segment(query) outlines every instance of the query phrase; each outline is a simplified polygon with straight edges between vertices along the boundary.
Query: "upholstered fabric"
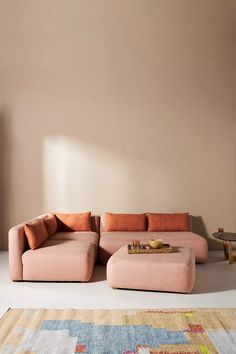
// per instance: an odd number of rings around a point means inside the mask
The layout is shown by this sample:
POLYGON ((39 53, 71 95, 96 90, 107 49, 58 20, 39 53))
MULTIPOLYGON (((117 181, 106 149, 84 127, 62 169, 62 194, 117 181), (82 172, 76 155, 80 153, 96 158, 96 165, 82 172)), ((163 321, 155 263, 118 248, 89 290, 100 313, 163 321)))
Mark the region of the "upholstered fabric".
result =
MULTIPOLYGON (((21 223, 13 227, 9 230, 8 237, 9 260, 9 266, 10 276, 12 280, 17 281, 23 280, 23 272, 22 255, 28 247, 28 243, 25 235, 24 228, 25 223, 21 223)), ((32 220, 38 219, 41 219, 45 217, 45 216, 49 214, 44 214, 39 216, 32 220)))
POLYGON ((17 225, 15 227, 10 229, 8 235, 8 240, 9 260, 9 264, 10 278, 13 280, 23 280, 23 272, 22 255, 26 249, 28 244, 27 245, 27 240, 24 231, 24 227, 25 223, 17 225))
POLYGON ((91 231, 96 232, 98 235, 100 232, 100 216, 98 215, 91 215, 91 231))
POLYGON ((23 268, 23 280, 52 281, 89 281, 92 275, 95 259, 95 248, 93 244, 83 241, 75 241, 71 240, 67 241, 63 240, 53 240, 50 238, 39 248, 33 251, 31 250, 26 251, 22 256, 23 268))
POLYGON ((50 240, 65 240, 83 241, 88 242, 95 245, 96 250, 96 252, 98 248, 99 236, 96 232, 90 231, 86 232, 78 231, 75 231, 71 232, 57 232, 53 235, 50 238, 50 240))
POLYGON ((148 231, 152 232, 159 231, 190 231, 189 214, 187 213, 171 213, 173 214, 167 213, 147 213, 148 223, 148 231))
POLYGON ((50 214, 48 215, 44 218, 43 219, 44 224, 47 230, 48 234, 49 237, 53 235, 56 232, 57 228, 57 222, 56 218, 54 214, 50 214))
MULTIPOLYGON (((13 281, 23 281, 23 269, 22 256, 24 252, 28 250, 29 246, 24 232, 24 228, 25 222, 14 227, 9 230, 9 266, 10 276, 13 281)), ((65 239, 82 241, 92 245, 97 255, 97 251, 99 236, 97 232, 71 232, 67 233, 61 232, 62 233, 57 233, 51 236, 49 240, 57 240, 57 241, 65 239)), ((95 231, 99 231, 99 226, 100 218, 97 216, 91 216, 92 224, 92 229, 95 231)), ((45 217, 50 214, 44 214, 37 217, 33 220, 46 218, 45 217)))
POLYGON ((114 288, 122 288, 148 290, 175 292, 188 293, 192 291, 195 280, 195 264, 194 253, 192 249, 179 247, 176 253, 160 254, 128 254, 127 245, 119 249, 109 260, 107 264, 107 280, 109 285, 114 288))
POLYGON ((86 212, 82 213, 72 214, 54 213, 55 217, 56 215, 57 223, 57 231, 90 231, 91 229, 91 212, 86 212))
POLYGON ((146 243, 151 239, 162 239, 165 243, 169 243, 172 245, 187 247, 189 247, 193 249, 195 253, 196 263, 202 263, 206 262, 208 255, 208 244, 206 239, 201 236, 191 232, 103 232, 100 237, 99 248, 99 259, 102 264, 106 263, 112 254, 113 254, 120 248, 124 245, 132 242, 132 240, 139 240, 144 243, 146 243))
POLYGON ((46 241, 48 237, 48 233, 43 221, 43 219, 37 219, 25 224, 24 228, 25 234, 27 238, 29 246, 32 250, 34 250, 39 247, 42 243, 46 241))
POLYGON ((146 214, 121 214, 105 213, 104 219, 105 223, 105 230, 106 232, 113 231, 145 231, 146 229, 146 214))

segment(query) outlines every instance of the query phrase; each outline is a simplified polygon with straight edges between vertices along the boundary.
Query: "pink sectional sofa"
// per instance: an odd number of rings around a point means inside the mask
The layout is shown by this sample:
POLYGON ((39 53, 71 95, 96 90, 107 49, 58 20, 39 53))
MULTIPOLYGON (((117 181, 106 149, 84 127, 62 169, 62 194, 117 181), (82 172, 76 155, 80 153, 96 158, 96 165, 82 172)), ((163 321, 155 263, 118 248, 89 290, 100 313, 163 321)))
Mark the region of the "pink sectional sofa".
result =
POLYGON ((190 231, 157 232, 139 231, 115 231, 105 232, 104 229, 105 218, 102 214, 100 224, 100 231, 99 254, 99 260, 101 264, 106 264, 110 257, 116 252, 123 246, 128 243, 132 243, 132 240, 139 240, 144 243, 148 243, 148 239, 162 239, 165 243, 169 243, 174 246, 191 247, 194 251, 196 263, 205 263, 208 257, 208 244, 206 239, 201 236, 190 231))
MULTIPOLYGON (((91 279, 98 249, 99 236, 98 232, 99 226, 99 218, 92 215, 91 219, 93 231, 81 232, 57 232, 51 236, 38 248, 34 250, 29 249, 24 231, 24 227, 25 223, 13 227, 9 232, 9 258, 10 276, 13 281, 21 281, 25 280, 32 281, 88 281, 91 279)), ((42 218, 49 214, 44 214, 35 219, 42 218)))
MULTIPOLYGON (((130 243, 134 240, 138 240, 142 243, 148 243, 149 239, 154 239, 161 238, 165 243, 169 243, 174 246, 187 247, 193 250, 193 257, 197 263, 202 263, 206 262, 208 254, 208 244, 205 238, 190 231, 166 231, 162 232, 138 231, 114 231, 104 232, 105 218, 103 214, 102 218, 95 216, 89 216, 91 223, 90 227, 93 231, 67 231, 55 232, 48 237, 44 242, 34 249, 30 249, 25 232, 25 223, 13 227, 9 232, 9 258, 10 276, 13 281, 89 281, 92 277, 94 265, 98 254, 100 263, 106 264, 111 256, 117 252, 121 247, 130 243)), ((141 215, 143 225, 141 230, 147 230, 146 219, 145 213, 141 215)), ((44 214, 32 220, 43 219, 51 214, 44 214)), ((36 224, 42 224, 41 221, 36 224)))

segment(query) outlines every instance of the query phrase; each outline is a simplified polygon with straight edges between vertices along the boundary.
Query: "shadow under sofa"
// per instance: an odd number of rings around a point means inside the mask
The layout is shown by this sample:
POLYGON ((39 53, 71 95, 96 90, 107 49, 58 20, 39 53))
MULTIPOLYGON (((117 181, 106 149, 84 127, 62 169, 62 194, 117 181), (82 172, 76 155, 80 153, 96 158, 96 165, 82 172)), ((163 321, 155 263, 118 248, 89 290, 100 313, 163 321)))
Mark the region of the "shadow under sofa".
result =
MULTIPOLYGON (((9 260, 10 278, 14 281, 89 281, 92 276, 95 262, 97 257, 99 237, 99 218, 96 216, 91 216, 92 231, 87 231, 57 232, 48 238, 39 248, 32 250, 29 248, 24 230, 25 223, 17 225, 9 230, 9 260)), ((44 214, 32 220, 45 218, 49 214, 44 214)))

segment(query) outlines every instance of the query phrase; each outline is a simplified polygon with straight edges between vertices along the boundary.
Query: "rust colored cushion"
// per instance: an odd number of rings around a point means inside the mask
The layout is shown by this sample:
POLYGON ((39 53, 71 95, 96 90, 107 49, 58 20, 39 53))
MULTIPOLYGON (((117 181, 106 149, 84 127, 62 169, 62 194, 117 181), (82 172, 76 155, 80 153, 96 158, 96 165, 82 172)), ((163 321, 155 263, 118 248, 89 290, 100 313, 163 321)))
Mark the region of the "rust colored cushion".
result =
POLYGON ((165 213, 149 213, 147 214, 148 220, 148 231, 152 232, 153 231, 189 231, 190 229, 189 218, 189 214, 187 213, 175 213, 171 214, 165 213))
POLYGON ((71 214, 53 213, 56 217, 57 221, 57 231, 91 231, 91 212, 85 212, 83 213, 71 214))
POLYGON ((29 246, 32 250, 35 250, 37 248, 44 242, 48 239, 48 235, 47 230, 42 219, 36 219, 29 223, 26 223, 24 227, 25 234, 27 238, 29 246))
POLYGON ((49 215, 43 218, 44 224, 47 230, 48 234, 49 237, 53 235, 55 232, 56 234, 57 228, 57 220, 54 214, 49 214, 49 215))
POLYGON ((113 231, 145 231, 146 229, 146 215, 144 214, 119 214, 105 213, 105 223, 104 227, 106 232, 113 231))

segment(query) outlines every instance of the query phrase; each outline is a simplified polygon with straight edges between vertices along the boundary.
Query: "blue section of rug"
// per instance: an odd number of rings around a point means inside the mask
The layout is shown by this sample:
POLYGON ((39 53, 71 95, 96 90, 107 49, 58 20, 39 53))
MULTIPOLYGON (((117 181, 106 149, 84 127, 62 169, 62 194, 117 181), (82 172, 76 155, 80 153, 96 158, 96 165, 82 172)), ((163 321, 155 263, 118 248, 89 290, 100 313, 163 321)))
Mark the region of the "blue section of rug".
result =
POLYGON ((182 331, 169 331, 163 328, 154 328, 148 325, 136 326, 124 326, 102 325, 97 325, 90 323, 83 323, 77 320, 69 320, 59 321, 47 320, 43 322, 41 330, 55 331, 68 330, 70 336, 77 338, 77 344, 86 343, 87 351, 89 353, 103 354, 106 353, 119 354, 131 349, 131 350, 135 351, 137 343, 142 343, 142 345, 146 345, 152 347, 159 347, 163 344, 187 344, 188 341, 185 335, 182 331))

